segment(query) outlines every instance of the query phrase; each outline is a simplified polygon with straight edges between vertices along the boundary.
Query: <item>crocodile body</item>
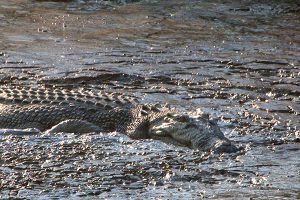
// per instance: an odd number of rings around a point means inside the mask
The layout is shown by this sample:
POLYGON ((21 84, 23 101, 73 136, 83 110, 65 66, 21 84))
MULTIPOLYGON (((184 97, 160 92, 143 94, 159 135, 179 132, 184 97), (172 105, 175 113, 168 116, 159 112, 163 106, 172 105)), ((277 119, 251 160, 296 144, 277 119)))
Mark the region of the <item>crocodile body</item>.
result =
POLYGON ((41 131, 50 133, 57 132, 73 132, 77 133, 96 132, 106 132, 117 131, 125 134, 134 139, 145 139, 147 138, 158 139, 168 143, 172 143, 206 151, 213 150, 219 152, 231 152, 236 151, 236 147, 226 138, 220 130, 215 121, 211 121, 208 116, 202 113, 181 113, 173 109, 150 104, 141 105, 135 97, 122 95, 117 93, 97 92, 93 90, 57 88, 35 87, 2 86, 0 89, 0 129, 19 129, 36 128, 41 131))

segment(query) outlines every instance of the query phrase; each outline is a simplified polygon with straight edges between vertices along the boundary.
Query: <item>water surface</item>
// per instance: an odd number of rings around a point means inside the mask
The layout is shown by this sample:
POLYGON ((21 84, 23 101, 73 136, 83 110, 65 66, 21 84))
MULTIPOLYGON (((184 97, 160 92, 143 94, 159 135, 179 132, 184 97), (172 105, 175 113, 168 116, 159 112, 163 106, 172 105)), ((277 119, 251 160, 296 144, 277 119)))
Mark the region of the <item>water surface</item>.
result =
POLYGON ((224 199, 300 199, 299 161, 300 89, 300 28, 299 1, 270 1, 263 3, 259 1, 183 1, 178 0, 160 1, 92 1, 39 1, 13 0, 0 2, 0 84, 43 84, 60 86, 94 88, 102 90, 125 92, 139 97, 142 102, 152 102, 169 103, 183 110, 192 110, 200 108, 219 120, 219 124, 227 137, 244 149, 237 154, 213 155, 149 140, 133 140, 117 133, 104 134, 33 136, 1 136, 0 149, 0 198, 16 197, 33 199, 57 198, 108 199, 132 198, 197 199, 201 198, 224 199))

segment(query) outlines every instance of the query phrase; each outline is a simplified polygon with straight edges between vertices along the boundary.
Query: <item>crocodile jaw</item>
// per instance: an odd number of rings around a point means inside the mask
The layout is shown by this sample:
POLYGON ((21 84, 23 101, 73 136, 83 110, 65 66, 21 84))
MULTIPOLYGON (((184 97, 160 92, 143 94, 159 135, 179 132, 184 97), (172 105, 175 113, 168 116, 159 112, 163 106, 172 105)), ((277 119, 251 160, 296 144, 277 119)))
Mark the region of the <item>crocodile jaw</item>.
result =
POLYGON ((213 151, 217 153, 221 153, 226 152, 231 153, 237 151, 237 149, 224 135, 220 130, 216 122, 209 120, 209 116, 202 113, 188 113, 184 114, 172 113, 162 117, 150 123, 149 130, 149 136, 154 139, 157 139, 169 142, 175 144, 189 147, 194 149, 198 149, 202 151, 213 151))

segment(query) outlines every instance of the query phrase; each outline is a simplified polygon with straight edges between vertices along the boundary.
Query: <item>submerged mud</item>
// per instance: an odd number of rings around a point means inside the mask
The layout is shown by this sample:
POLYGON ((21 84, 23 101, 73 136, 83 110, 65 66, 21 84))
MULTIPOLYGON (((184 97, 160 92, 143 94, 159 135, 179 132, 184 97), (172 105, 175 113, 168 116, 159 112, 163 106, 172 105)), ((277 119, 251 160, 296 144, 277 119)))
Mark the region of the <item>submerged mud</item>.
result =
POLYGON ((299 6, 298 1, 270 1, 263 3, 256 1, 218 1, 213 3, 206 1, 70 1, 35 1, 16 0, 0 2, 0 84, 42 85, 50 86, 84 88, 119 92, 133 95, 145 102, 168 103, 180 109, 189 111, 200 108, 218 120, 223 132, 242 150, 235 154, 214 155, 149 140, 132 140, 118 133, 77 135, 65 134, 34 136, 0 136, 0 198, 16 197, 32 199, 57 198, 108 198, 112 199, 129 198, 137 199, 142 198, 196 199, 200 198, 229 199, 274 199, 300 199, 299 168, 300 83, 299 6))

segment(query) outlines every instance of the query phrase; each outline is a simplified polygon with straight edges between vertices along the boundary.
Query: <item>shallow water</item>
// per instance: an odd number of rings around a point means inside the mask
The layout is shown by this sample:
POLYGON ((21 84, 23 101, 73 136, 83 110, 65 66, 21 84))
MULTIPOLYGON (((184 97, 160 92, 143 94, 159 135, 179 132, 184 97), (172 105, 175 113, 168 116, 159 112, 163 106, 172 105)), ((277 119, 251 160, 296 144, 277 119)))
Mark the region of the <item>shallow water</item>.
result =
POLYGON ((2 198, 14 197, 43 199, 48 198, 79 198, 88 199, 107 198, 112 199, 129 198, 138 199, 147 197, 177 199, 181 198, 196 199, 202 198, 223 199, 300 199, 299 161, 300 89, 300 53, 299 3, 295 1, 269 1, 265 4, 258 1, 192 1, 82 1, 36 1, 14 0, 0 2, 0 84, 41 84, 93 88, 125 92, 141 98, 143 102, 154 102, 169 103, 183 110, 192 110, 199 107, 218 120, 225 135, 245 150, 233 155, 211 155, 184 148, 167 145, 157 141, 135 141, 119 134, 97 135, 89 134, 81 136, 70 135, 2 137, 0 145, 0 168, 1 189, 0 194, 2 198))

